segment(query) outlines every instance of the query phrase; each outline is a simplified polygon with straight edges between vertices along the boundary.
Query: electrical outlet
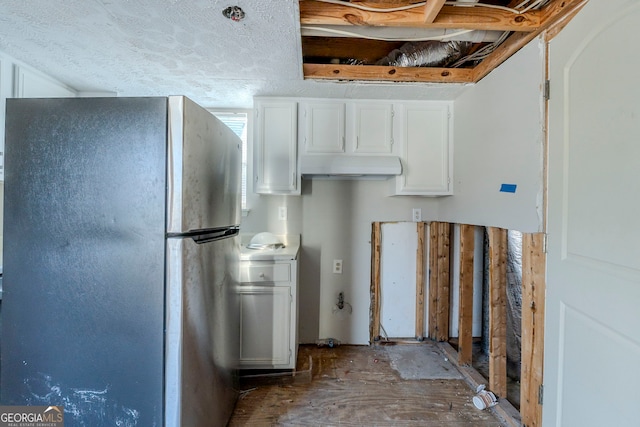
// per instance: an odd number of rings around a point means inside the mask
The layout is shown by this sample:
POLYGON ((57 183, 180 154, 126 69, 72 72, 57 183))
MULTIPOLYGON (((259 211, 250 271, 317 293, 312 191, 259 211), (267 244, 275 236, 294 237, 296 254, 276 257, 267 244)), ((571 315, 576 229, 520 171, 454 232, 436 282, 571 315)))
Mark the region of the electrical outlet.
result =
POLYGON ((278 210, 278 216, 279 220, 287 220, 288 215, 287 208, 286 206, 280 206, 278 210))
POLYGON ((412 213, 412 217, 414 222, 419 222, 422 220, 421 213, 421 208, 413 208, 412 213))
POLYGON ((333 261, 333 273, 338 274, 342 274, 343 262, 342 260, 336 259, 334 260, 333 261))

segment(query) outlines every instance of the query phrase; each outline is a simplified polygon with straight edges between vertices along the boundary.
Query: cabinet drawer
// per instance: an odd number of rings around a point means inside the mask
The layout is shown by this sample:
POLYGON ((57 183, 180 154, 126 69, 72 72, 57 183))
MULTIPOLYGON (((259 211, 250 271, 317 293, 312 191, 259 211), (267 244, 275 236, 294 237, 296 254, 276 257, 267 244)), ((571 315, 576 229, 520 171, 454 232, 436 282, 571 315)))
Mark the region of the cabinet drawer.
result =
POLYGON ((241 265, 240 282, 289 282, 291 279, 290 264, 279 264, 255 265, 244 266, 246 265, 241 265))

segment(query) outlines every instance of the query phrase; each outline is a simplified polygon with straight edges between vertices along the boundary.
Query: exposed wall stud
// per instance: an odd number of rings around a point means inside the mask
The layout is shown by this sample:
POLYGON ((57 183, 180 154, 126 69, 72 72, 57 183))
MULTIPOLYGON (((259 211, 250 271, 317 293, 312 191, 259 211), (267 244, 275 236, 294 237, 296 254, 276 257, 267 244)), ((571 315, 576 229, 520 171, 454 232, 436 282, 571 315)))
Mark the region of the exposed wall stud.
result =
POLYGON ((502 398, 507 398, 507 353, 506 332, 507 328, 506 291, 506 265, 507 243, 507 230, 493 227, 487 228, 489 239, 489 275, 490 279, 489 294, 489 389, 502 398))
POLYGON ((545 273, 544 234, 539 233, 535 234, 523 234, 522 247, 522 351, 520 405, 523 425, 534 427, 540 426, 542 421, 541 393, 543 374, 544 318, 545 273))
POLYGON ((459 296, 458 361, 459 365, 469 365, 472 363, 473 329, 473 322, 474 260, 475 236, 475 227, 471 225, 460 225, 460 263, 459 296))

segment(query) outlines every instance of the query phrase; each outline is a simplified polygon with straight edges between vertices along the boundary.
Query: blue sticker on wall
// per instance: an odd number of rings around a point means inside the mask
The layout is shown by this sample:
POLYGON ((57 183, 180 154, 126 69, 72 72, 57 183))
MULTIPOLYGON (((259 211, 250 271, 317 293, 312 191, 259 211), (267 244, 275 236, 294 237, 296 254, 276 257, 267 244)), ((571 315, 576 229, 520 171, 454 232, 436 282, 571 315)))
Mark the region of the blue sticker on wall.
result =
POLYGON ((516 191, 517 185, 515 184, 502 184, 500 190, 500 192, 515 193, 516 191))

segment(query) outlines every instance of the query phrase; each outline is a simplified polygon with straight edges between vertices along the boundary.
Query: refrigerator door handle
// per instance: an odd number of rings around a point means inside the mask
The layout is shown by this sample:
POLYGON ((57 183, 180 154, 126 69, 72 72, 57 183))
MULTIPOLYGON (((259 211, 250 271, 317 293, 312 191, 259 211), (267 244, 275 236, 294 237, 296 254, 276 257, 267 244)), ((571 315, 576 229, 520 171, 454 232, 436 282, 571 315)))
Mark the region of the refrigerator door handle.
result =
POLYGON ((181 233, 167 233, 167 238, 191 238, 196 244, 202 244, 235 236, 239 234, 239 226, 232 226, 234 227, 229 227, 207 230, 198 230, 181 233))
POLYGON ((202 244, 235 236, 239 234, 239 227, 233 227, 220 232, 215 232, 207 234, 202 234, 191 237, 197 244, 202 244))

